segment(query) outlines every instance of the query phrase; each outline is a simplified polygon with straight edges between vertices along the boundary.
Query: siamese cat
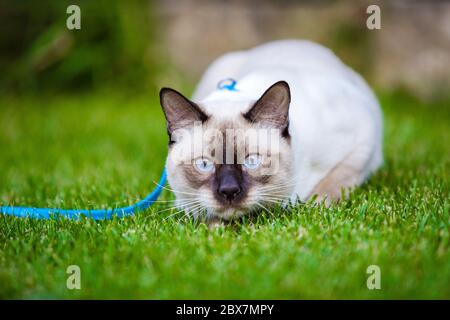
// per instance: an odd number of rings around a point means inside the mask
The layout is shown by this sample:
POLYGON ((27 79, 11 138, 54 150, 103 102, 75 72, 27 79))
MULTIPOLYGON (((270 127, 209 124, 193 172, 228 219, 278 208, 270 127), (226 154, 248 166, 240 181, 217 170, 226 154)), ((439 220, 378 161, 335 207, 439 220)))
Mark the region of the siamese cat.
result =
POLYGON ((206 71, 196 89, 191 100, 171 88, 163 88, 160 92, 160 100, 165 115, 170 142, 166 166, 169 185, 175 194, 177 206, 195 217, 204 217, 211 220, 228 220, 239 217, 254 209, 266 209, 275 203, 286 204, 298 201, 303 202, 316 195, 316 201, 324 201, 327 205, 340 199, 348 190, 362 184, 382 163, 382 117, 379 104, 371 89, 359 75, 340 61, 329 49, 309 41, 293 40, 283 40, 264 44, 249 50, 225 54, 212 63, 206 71), (257 139, 248 139, 246 132, 255 131, 257 139), (262 129, 269 133, 270 138, 260 139, 262 129))

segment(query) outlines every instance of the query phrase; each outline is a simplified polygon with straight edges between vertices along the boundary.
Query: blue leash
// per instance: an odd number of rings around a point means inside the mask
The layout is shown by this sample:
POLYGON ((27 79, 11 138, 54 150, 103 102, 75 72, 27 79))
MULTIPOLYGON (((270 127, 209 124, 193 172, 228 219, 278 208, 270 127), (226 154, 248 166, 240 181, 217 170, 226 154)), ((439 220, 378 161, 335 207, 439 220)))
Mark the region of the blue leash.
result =
MULTIPOLYGON (((151 193, 147 197, 133 205, 125 207, 113 209, 99 209, 95 210, 77 209, 38 208, 30 207, 6 206, 0 207, 0 214, 21 217, 26 217, 38 219, 49 219, 60 216, 71 219, 77 220, 84 216, 89 217, 95 220, 109 220, 114 217, 121 218, 133 215, 137 212, 142 211, 151 206, 156 201, 163 189, 167 176, 166 170, 164 167, 159 181, 157 185, 151 193)), ((237 81, 231 78, 228 78, 220 81, 216 87, 220 90, 238 91, 236 88, 237 81)))
POLYGON ((24 207, 6 206, 0 207, 0 214, 9 215, 19 217, 26 217, 38 219, 48 219, 60 216, 71 219, 76 220, 80 219, 82 216, 89 217, 95 220, 109 220, 114 217, 121 218, 135 214, 137 212, 144 210, 150 206, 156 201, 163 189, 166 181, 166 170, 164 167, 159 181, 157 185, 151 193, 147 197, 133 205, 121 208, 111 209, 88 210, 82 209, 62 209, 42 208, 24 207))

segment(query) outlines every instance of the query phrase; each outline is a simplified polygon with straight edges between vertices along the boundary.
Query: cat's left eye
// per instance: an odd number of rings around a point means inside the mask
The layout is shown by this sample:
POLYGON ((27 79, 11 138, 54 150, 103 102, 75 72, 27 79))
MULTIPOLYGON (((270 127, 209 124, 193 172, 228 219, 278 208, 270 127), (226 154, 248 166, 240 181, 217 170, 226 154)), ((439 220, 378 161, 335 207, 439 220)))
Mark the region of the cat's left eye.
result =
POLYGON ((261 160, 261 156, 257 154, 252 154, 248 156, 247 156, 245 160, 243 165, 247 168, 250 169, 255 169, 259 167, 262 161, 261 160))
POLYGON ((213 171, 214 167, 214 163, 210 160, 206 158, 197 158, 196 160, 195 158, 194 164, 199 171, 205 173, 213 171))

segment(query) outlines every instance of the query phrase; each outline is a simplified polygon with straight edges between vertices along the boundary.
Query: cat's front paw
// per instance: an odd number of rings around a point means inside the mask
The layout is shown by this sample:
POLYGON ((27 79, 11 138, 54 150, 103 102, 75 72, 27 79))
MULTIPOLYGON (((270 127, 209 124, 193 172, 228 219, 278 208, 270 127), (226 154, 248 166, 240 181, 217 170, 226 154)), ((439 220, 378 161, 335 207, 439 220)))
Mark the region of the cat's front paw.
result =
POLYGON ((334 204, 336 204, 340 202, 342 198, 342 194, 340 190, 336 189, 336 190, 326 192, 318 194, 315 194, 315 196, 314 203, 318 205, 322 204, 327 208, 334 204))

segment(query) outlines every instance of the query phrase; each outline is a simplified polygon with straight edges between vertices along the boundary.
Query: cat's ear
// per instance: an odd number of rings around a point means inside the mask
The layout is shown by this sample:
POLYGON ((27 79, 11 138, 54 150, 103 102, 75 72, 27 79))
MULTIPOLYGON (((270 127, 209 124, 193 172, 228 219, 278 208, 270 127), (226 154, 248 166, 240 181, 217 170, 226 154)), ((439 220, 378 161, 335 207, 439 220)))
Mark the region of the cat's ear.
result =
POLYGON ((279 81, 266 90, 264 93, 244 115, 245 118, 251 122, 258 123, 283 130, 287 129, 289 119, 288 118, 290 99, 291 101, 289 84, 284 81, 279 81))
POLYGON ((174 130, 180 129, 194 124, 197 121, 205 122, 209 117, 201 110, 199 106, 185 97, 180 93, 170 88, 162 88, 160 92, 160 102, 166 119, 168 132, 170 136, 174 130))

